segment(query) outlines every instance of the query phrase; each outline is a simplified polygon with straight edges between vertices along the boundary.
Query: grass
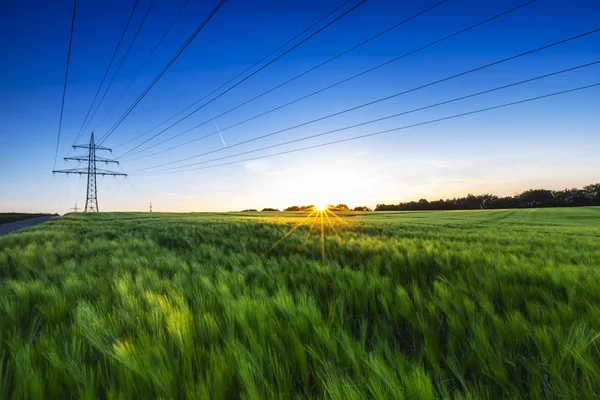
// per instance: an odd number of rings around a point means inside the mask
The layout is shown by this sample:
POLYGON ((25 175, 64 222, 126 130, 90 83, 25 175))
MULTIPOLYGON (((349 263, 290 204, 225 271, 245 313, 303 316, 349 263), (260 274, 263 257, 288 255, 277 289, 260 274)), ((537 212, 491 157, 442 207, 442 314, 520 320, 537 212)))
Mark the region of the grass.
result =
POLYGON ((135 398, 244 399, 297 398, 367 399, 599 398, 600 382, 600 207, 580 208, 436 212, 349 213, 340 215, 348 223, 326 229, 324 265, 319 224, 309 236, 310 223, 297 229, 265 256, 265 252, 306 215, 301 213, 257 214, 72 214, 0 239, 0 398, 122 399, 135 398))
POLYGON ((2 224, 17 221, 49 215, 47 214, 39 214, 17 213, 0 213, 0 224, 2 224))

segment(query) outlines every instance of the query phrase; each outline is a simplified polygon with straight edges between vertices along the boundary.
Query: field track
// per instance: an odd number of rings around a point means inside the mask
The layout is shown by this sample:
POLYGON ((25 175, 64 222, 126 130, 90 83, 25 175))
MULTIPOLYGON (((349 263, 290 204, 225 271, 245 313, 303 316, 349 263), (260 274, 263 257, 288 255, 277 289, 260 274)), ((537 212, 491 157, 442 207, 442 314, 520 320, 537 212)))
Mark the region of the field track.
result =
POLYGON ((39 217, 33 218, 8 223, 0 225, 0 236, 2 236, 18 230, 40 224, 47 221, 52 216, 43 216, 39 217))

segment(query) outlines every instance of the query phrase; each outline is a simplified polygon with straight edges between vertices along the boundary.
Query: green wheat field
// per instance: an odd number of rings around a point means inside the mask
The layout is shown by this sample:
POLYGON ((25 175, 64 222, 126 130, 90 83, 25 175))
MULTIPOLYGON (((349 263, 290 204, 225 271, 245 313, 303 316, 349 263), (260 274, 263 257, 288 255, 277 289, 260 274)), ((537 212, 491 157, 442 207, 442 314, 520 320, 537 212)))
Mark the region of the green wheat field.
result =
POLYGON ((307 218, 307 213, 150 214, 146 213, 70 214, 0 239, 0 399, 236 399, 313 398, 326 399, 539 399, 597 399, 600 394, 600 207, 575 208, 465 211, 340 213, 326 218, 307 218), (278 243, 299 222, 304 223, 278 243))

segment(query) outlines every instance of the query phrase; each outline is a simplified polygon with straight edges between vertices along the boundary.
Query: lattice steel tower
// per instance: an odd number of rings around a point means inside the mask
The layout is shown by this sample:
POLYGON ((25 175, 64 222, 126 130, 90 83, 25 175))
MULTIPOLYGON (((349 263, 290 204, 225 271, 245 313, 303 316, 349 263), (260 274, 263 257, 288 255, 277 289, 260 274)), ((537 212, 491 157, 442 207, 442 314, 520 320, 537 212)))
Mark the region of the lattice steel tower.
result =
POLYGON ((64 161, 72 161, 87 162, 87 170, 78 168, 62 170, 53 170, 52 173, 57 173, 87 175, 87 192, 84 212, 99 212, 96 179, 97 175, 107 176, 127 176, 127 174, 118 172, 100 169, 97 168, 97 162, 108 164, 113 163, 118 164, 118 161, 101 157, 96 157, 96 150, 113 152, 112 150, 95 144, 94 133, 92 132, 89 144, 75 145, 72 147, 75 149, 88 149, 88 156, 83 156, 65 157, 64 161))

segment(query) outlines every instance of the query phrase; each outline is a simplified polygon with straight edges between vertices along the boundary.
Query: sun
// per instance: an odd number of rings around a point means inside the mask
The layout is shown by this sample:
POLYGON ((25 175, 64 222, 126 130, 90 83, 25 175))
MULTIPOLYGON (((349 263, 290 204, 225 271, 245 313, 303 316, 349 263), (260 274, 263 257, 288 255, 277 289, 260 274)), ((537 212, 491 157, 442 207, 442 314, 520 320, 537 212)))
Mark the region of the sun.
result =
POLYGON ((329 206, 325 203, 316 203, 315 206, 315 210, 320 211, 325 211, 328 207, 329 206))

